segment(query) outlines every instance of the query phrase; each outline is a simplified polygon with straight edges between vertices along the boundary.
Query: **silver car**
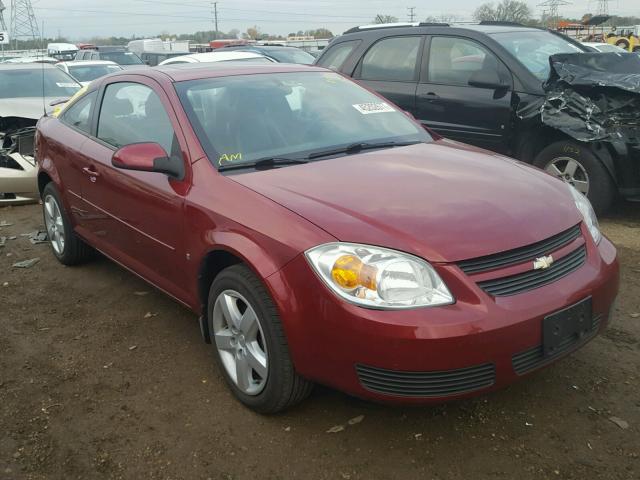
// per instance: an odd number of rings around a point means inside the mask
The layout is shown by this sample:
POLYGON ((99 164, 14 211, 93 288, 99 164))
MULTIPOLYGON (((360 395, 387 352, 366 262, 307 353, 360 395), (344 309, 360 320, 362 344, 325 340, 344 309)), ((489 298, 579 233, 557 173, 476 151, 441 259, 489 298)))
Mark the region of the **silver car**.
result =
POLYGON ((1 64, 0 69, 0 205, 28 203, 37 200, 38 194, 34 153, 34 144, 35 126, 39 118, 52 109, 50 105, 53 101, 68 99, 81 88, 80 84, 65 72, 53 66, 44 64, 1 64))

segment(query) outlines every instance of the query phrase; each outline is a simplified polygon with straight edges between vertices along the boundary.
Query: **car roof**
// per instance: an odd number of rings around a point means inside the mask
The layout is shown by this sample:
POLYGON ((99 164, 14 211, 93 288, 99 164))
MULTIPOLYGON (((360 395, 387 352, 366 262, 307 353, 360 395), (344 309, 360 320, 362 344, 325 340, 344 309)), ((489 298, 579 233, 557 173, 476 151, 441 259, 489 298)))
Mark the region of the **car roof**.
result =
MULTIPOLYGON (((233 51, 214 51, 204 53, 186 54, 182 56, 197 60, 195 61, 201 62, 224 61, 236 59, 261 58, 265 56, 255 52, 233 51)), ((174 59, 179 57, 173 57, 174 59)))
POLYGON ((54 65, 46 63, 39 63, 33 62, 31 63, 0 63, 0 70, 30 70, 55 69, 60 70, 54 65))
MULTIPOLYGON (((329 72, 329 70, 320 67, 298 64, 285 64, 281 63, 263 64, 254 64, 242 62, 234 62, 230 61, 213 64, 196 63, 167 65, 152 68, 139 72, 145 75, 155 77, 159 79, 163 76, 169 77, 172 82, 177 82, 207 78, 216 78, 230 76, 281 73, 304 72, 312 71, 319 72, 329 72)), ((117 73, 111 75, 111 78, 122 74, 126 75, 128 73, 117 73)))
POLYGON ((67 66, 94 66, 107 65, 118 66, 118 64, 112 61, 104 60, 88 60, 84 61, 80 60, 78 61, 74 61, 58 62, 67 66))
POLYGON ((355 34, 361 34, 367 32, 374 32, 379 35, 381 31, 408 30, 418 30, 414 33, 427 33, 434 29, 443 29, 444 32, 448 29, 471 30, 486 34, 515 32, 532 31, 547 31, 542 28, 526 26, 508 22, 481 22, 479 23, 402 23, 371 25, 366 25, 352 28, 343 33, 344 35, 355 34))

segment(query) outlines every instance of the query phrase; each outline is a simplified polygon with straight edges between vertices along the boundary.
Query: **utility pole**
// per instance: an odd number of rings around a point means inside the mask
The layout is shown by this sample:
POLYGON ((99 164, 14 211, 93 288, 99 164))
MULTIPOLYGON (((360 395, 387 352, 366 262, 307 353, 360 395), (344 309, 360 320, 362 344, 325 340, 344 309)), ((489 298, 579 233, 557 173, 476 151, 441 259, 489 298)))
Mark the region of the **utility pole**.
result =
POLYGON ((212 10, 214 26, 215 31, 214 32, 214 39, 217 39, 218 28, 218 24, 217 1, 213 1, 212 4, 212 10))
POLYGON ((40 33, 31 2, 31 0, 11 0, 10 36, 14 41, 14 48, 17 49, 17 43, 19 38, 34 40, 40 40, 40 33))
POLYGON ((407 8, 409 11, 409 20, 412 24, 414 22, 415 14, 415 8, 417 7, 407 7, 407 8))

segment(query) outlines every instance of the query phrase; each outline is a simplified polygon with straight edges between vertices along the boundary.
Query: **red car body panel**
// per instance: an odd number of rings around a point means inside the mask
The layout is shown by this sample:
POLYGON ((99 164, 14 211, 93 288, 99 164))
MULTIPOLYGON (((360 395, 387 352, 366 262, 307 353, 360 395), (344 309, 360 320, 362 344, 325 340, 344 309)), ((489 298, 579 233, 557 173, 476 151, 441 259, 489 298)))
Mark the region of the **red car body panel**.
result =
MULTIPOLYGON (((294 364, 301 375, 359 396, 387 401, 420 402, 443 401, 437 397, 396 397, 372 392, 361 386, 354 366, 359 364, 402 371, 451 370, 493 361, 496 368, 496 383, 482 391, 500 387, 518 378, 511 363, 512 355, 540 344, 543 317, 591 296, 594 315, 601 316, 600 329, 606 323, 618 289, 618 268, 615 249, 605 237, 597 246, 583 224, 581 236, 555 253, 561 257, 570 249, 585 245, 588 259, 579 269, 551 284, 515 296, 495 298, 484 292, 475 281, 496 277, 496 271, 469 277, 454 262, 524 246, 547 238, 582 222, 566 185, 544 173, 491 153, 438 138, 430 144, 383 150, 266 171, 222 175, 206 157, 171 84, 176 81, 220 76, 302 71, 325 71, 319 68, 276 64, 237 66, 149 69, 108 76, 95 83, 97 89, 113 81, 134 81, 148 85, 159 95, 178 136, 187 175, 179 181, 162 174, 119 169, 110 164, 114 149, 65 125, 57 118, 43 118, 38 125, 37 153, 41 180, 48 176, 58 187, 77 233, 93 246, 201 315, 206 299, 201 295, 199 280, 205 260, 211 252, 225 251, 242 260, 261 278, 276 303, 286 333, 294 364), (309 265, 303 253, 314 246, 339 240, 377 245, 405 251, 430 260, 457 300, 449 306, 391 311, 367 309, 343 301, 326 287, 309 265)), ((520 273, 526 265, 516 265, 501 270, 500 275, 520 273)))

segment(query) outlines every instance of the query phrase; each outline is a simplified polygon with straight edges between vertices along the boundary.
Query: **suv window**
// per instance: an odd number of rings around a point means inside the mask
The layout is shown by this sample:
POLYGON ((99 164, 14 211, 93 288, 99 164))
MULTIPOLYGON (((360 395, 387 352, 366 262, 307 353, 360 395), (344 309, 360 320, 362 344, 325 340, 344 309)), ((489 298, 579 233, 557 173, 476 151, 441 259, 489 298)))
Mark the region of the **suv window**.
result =
POLYGON ((90 129, 91 109, 94 101, 97 95, 97 90, 84 96, 67 109, 65 111, 61 118, 64 123, 88 134, 90 133, 90 129))
POLYGON ((440 36, 432 38, 429 55, 428 70, 428 82, 456 85, 467 85, 473 73, 486 69, 491 69, 498 74, 499 64, 497 58, 490 52, 476 42, 461 38, 440 36))
POLYGON ((416 68, 422 36, 409 36, 407 37, 394 37, 383 39, 372 46, 365 55, 362 61, 359 78, 366 80, 399 81, 413 81, 416 76, 416 68))
POLYGON ((357 40, 353 40, 340 43, 333 46, 320 58, 317 64, 320 66, 334 70, 339 70, 345 61, 361 41, 357 40))
POLYGON ((176 141, 174 131, 170 120, 157 94, 150 88, 142 84, 127 82, 109 84, 106 89, 102 103, 98 124, 97 137, 115 147, 119 147, 133 143, 152 142, 160 144, 170 154, 176 141))

